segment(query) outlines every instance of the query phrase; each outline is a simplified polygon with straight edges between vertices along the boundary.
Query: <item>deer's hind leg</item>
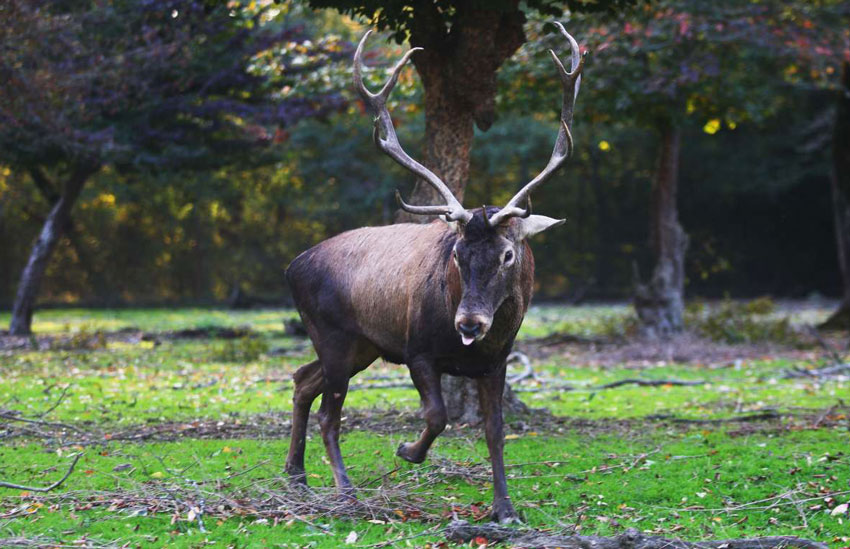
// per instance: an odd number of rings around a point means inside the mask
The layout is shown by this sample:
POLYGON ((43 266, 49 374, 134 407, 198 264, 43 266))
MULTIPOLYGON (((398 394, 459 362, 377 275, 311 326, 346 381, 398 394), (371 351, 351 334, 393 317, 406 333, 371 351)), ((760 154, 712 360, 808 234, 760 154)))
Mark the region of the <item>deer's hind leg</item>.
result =
POLYGON ((295 386, 293 398, 293 411, 292 416, 291 439, 288 456, 286 462, 286 469, 291 481, 307 486, 304 464, 307 426, 311 406, 316 397, 323 392, 324 384, 324 375, 320 361, 316 360, 298 368, 293 377, 295 386))

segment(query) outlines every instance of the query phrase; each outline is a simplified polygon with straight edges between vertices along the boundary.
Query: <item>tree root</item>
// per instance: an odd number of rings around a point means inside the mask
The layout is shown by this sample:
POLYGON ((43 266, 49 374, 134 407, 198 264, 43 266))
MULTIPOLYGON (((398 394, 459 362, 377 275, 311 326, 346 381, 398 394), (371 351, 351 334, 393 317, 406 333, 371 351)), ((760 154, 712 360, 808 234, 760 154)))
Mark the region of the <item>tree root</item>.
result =
POLYGON ((694 542, 646 535, 632 528, 615 537, 608 537, 553 534, 531 529, 520 529, 494 524, 471 524, 462 520, 455 520, 445 528, 445 536, 452 541, 465 543, 477 537, 485 538, 489 543, 498 542, 509 542, 512 547, 561 547, 567 549, 777 549, 786 548, 809 549, 828 549, 826 544, 790 536, 780 536, 749 539, 737 539, 694 542))

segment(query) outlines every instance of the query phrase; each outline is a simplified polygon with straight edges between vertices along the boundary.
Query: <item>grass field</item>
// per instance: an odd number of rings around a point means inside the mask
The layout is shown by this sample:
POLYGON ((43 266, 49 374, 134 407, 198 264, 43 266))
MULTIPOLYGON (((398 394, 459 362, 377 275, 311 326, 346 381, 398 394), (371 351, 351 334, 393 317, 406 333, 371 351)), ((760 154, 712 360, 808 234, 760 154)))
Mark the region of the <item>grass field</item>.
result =
MULTIPOLYGON (((337 501, 317 427, 311 424, 306 463, 314 495, 294 493, 283 477, 293 370, 313 356, 304 339, 284 335, 282 321, 295 313, 271 310, 242 312, 206 309, 101 311, 70 309, 39 312, 35 324, 40 349, 0 350, 0 481, 43 487, 61 478, 74 455, 83 453, 72 476, 49 494, 0 488, 0 540, 20 539, 48 545, 135 546, 337 547, 382 544, 416 547, 443 542, 442 528, 453 517, 485 521, 491 493, 487 451, 478 427, 454 425, 438 440, 424 465, 411 465, 393 456, 398 443, 412 439, 420 428, 417 393, 408 385, 405 367, 378 362, 357 377, 346 401, 342 446, 353 482, 360 486, 361 506, 337 501), (176 331, 208 327, 245 329, 245 338, 177 337, 176 331)), ((514 385, 523 400, 538 411, 527 417, 508 418, 506 452, 511 495, 527 526, 561 532, 612 534, 630 528, 687 539, 795 535, 825 542, 836 548, 850 546, 850 434, 847 416, 850 384, 846 377, 784 377, 789 370, 821 367, 830 361, 821 349, 740 346, 740 358, 629 359, 593 342, 542 348, 538 338, 563 331, 588 337, 609 333, 629 312, 621 306, 563 308, 548 305, 531 310, 517 345, 531 356, 534 375, 514 385), (605 389, 603 385, 629 379, 660 382, 652 387, 630 383, 605 389)), ((823 311, 798 308, 792 320, 819 318, 823 311)))

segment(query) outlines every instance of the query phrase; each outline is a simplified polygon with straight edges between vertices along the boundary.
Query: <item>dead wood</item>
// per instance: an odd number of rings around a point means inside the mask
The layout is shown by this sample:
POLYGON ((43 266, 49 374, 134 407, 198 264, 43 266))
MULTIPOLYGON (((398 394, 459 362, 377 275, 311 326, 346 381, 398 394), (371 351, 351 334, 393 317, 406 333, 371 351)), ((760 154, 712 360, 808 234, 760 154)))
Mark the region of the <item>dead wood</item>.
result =
POLYGON ((648 380, 633 378, 629 378, 594 387, 592 388, 595 390, 609 389, 631 384, 642 386, 654 387, 661 386, 694 386, 703 385, 708 382, 704 380, 687 381, 683 380, 670 380, 666 379, 652 380, 648 380))
POLYGON ((850 375, 850 363, 841 363, 821 368, 808 369, 797 367, 787 370, 782 374, 782 379, 813 378, 828 378, 843 375, 850 375))
POLYGON ((175 340, 186 339, 237 339, 257 336, 256 332, 249 326, 230 327, 222 326, 206 326, 202 327, 170 331, 154 332, 146 332, 141 335, 141 341, 147 341, 175 340))
POLYGON ((83 431, 75 426, 63 423, 44 421, 45 420, 27 418, 22 416, 16 415, 15 413, 4 411, 0 411, 0 420, 4 420, 14 422, 20 422, 35 425, 65 430, 70 431, 74 431, 78 433, 83 433, 83 431))
POLYGON ((527 339, 522 342, 523 344, 532 345, 540 347, 546 347, 560 345, 569 343, 591 345, 603 345, 615 343, 615 340, 611 338, 586 336, 570 333, 555 333, 550 335, 538 338, 527 339))
POLYGON ((72 474, 77 463, 83 454, 81 453, 77 453, 66 472, 62 478, 47 487, 34 487, 5 482, 6 481, 0 481, 0 488, 5 488, 30 491, 31 492, 50 492, 64 483, 70 476, 72 474))
POLYGON ((646 535, 632 528, 615 537, 588 536, 555 534, 532 529, 516 528, 494 524, 471 524, 462 520, 455 520, 446 527, 445 534, 450 541, 466 543, 478 537, 485 538, 489 543, 498 542, 506 542, 515 547, 561 547, 567 549, 774 549, 788 548, 809 549, 827 549, 827 544, 790 536, 782 536, 748 539, 737 539, 694 542, 646 535))
POLYGON ((670 421, 674 423, 691 424, 715 424, 745 422, 770 420, 782 418, 784 414, 772 409, 766 409, 755 413, 735 416, 727 418, 704 419, 688 418, 682 418, 664 414, 654 414, 646 416, 646 419, 670 421))

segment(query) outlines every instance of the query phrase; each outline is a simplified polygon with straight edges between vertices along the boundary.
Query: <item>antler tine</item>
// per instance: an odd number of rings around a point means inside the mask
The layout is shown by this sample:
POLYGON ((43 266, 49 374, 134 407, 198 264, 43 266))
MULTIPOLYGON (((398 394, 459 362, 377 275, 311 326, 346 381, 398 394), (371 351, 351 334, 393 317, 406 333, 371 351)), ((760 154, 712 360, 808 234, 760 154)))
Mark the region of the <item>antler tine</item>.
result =
POLYGON ((399 191, 397 189, 395 193, 397 203, 400 208, 410 213, 422 215, 438 215, 445 216, 448 220, 452 213, 447 205, 421 206, 410 205, 405 202, 404 201, 399 191))
POLYGON ((428 215, 444 215, 447 220, 467 222, 472 216, 463 207, 443 181, 427 168, 409 156, 402 148, 398 140, 391 117, 386 105, 389 95, 396 84, 400 73, 412 54, 423 48, 413 48, 407 52, 395 66, 389 79, 378 93, 372 93, 365 86, 362 77, 361 59, 365 43, 372 31, 368 30, 357 46, 354 57, 354 83, 358 92, 366 104, 369 105, 375 116, 373 138, 378 148, 384 152, 400 165, 427 182, 442 196, 447 204, 438 206, 412 206, 405 203, 397 192, 397 199, 401 208, 413 214, 428 215))
POLYGON ((571 51, 571 67, 569 73, 553 50, 549 50, 558 71, 563 87, 563 98, 558 135, 549 162, 543 171, 512 197, 508 204, 490 218, 491 223, 495 225, 511 217, 524 217, 530 214, 530 193, 553 175, 572 153, 573 145, 571 130, 575 102, 579 91, 584 60, 577 42, 566 30, 561 23, 556 21, 555 25, 567 40, 571 51), (519 206, 524 201, 529 201, 529 209, 524 209, 519 206))

